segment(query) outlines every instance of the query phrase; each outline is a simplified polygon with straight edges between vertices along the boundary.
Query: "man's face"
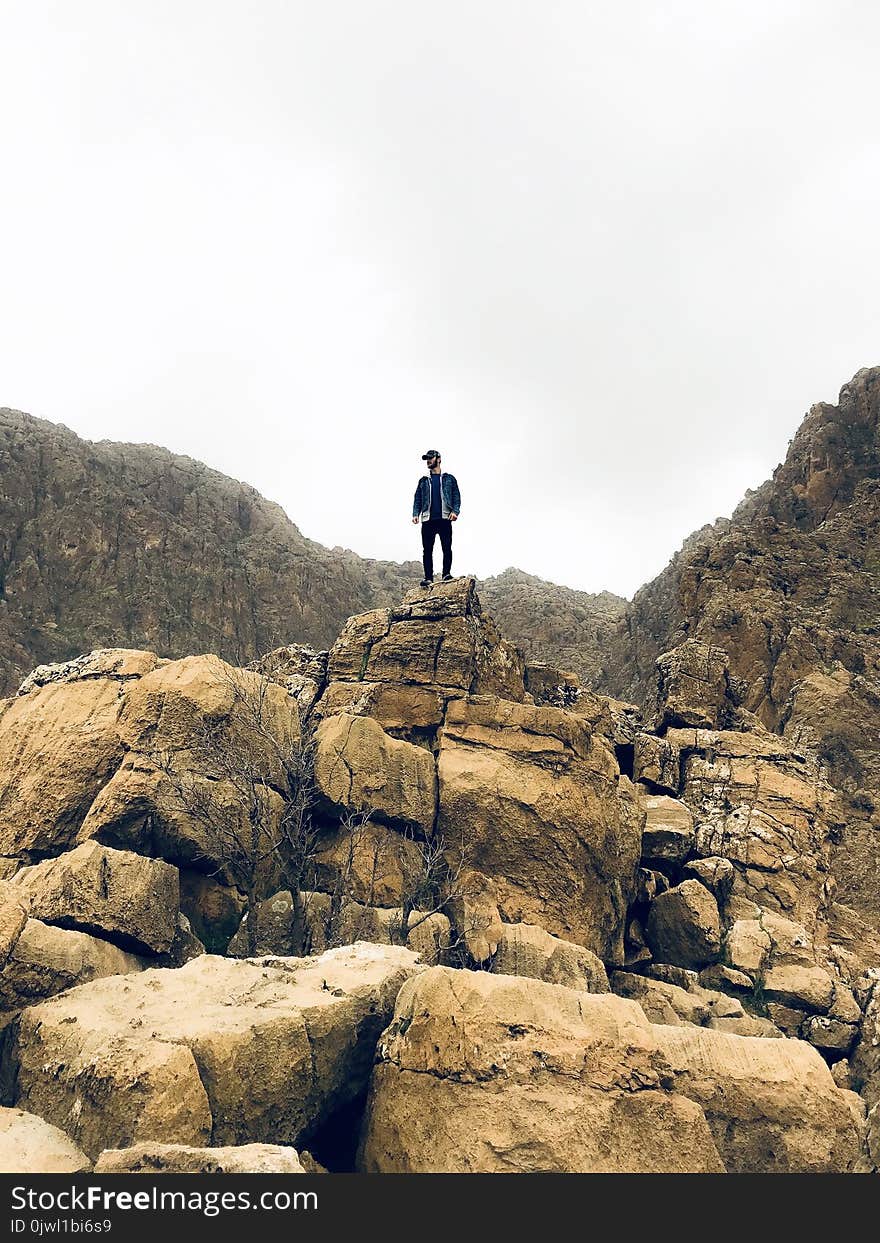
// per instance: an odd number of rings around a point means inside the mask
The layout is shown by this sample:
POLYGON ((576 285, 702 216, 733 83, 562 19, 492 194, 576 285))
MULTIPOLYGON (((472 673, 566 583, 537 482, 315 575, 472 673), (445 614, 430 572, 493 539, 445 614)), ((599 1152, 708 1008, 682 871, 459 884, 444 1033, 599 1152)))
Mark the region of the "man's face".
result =
POLYGON ((427 459, 427 463, 429 470, 433 468, 440 463, 440 459, 439 455, 434 457, 427 459))

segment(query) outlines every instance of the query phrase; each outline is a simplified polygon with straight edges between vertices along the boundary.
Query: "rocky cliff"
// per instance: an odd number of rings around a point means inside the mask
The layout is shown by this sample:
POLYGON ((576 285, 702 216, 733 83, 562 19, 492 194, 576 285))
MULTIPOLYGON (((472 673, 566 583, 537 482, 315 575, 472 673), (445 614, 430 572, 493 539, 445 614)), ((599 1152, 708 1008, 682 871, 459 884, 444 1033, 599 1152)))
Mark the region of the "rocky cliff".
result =
POLYGON ((817 762, 750 712, 724 650, 691 638, 660 661, 649 721, 635 707, 578 687, 571 673, 527 660, 485 611, 470 577, 350 617, 326 651, 288 644, 242 670, 211 654, 168 660, 146 650, 102 650, 35 671, 0 707, 0 1002, 4 1045, 0 1089, 0 1160, 6 1170, 209 1170, 822 1172, 876 1169, 880 1156, 880 1064, 877 1053, 880 940, 838 899, 832 849, 843 820, 840 793, 817 762))
POLYGON ((656 658, 689 638, 724 650, 740 703, 764 723, 825 763, 850 799, 836 867, 851 902, 878 926, 880 798, 880 538, 880 369, 862 369, 842 388, 837 406, 821 403, 809 411, 772 478, 744 499, 732 516, 693 534, 659 577, 637 592, 613 640, 599 688, 649 708, 656 688, 656 658))

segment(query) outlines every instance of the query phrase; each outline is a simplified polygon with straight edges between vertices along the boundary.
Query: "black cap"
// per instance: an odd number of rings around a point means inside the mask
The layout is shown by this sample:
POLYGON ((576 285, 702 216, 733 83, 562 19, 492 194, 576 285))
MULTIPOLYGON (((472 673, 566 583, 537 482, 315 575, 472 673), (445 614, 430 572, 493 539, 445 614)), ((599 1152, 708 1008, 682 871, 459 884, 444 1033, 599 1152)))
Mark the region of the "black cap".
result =
POLYGON ((428 460, 429 458, 436 457, 440 456, 439 451, 435 450, 430 450, 421 456, 423 460, 428 460))

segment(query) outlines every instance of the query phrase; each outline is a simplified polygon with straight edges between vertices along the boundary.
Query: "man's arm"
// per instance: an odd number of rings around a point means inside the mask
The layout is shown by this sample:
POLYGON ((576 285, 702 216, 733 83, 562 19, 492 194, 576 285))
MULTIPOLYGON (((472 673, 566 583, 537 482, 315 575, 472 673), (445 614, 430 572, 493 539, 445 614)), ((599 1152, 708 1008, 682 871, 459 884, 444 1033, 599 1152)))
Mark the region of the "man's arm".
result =
POLYGON ((412 516, 414 521, 417 519, 421 511, 421 499, 420 501, 422 483, 422 479, 420 477, 415 491, 412 516))
POLYGON ((460 513, 461 501, 460 491, 454 474, 451 478, 451 487, 452 509, 456 516, 460 513))

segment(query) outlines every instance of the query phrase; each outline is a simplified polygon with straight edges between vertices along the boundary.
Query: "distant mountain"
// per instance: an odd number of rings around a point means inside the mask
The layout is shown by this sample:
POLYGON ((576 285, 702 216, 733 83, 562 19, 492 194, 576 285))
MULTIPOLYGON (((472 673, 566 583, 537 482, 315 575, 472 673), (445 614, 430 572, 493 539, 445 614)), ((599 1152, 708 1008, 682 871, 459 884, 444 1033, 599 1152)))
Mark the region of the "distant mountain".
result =
POLYGON ((545 660, 577 673, 584 685, 596 685, 608 680, 613 672, 607 665, 613 638, 618 631, 627 603, 625 599, 609 592, 593 594, 558 585, 509 567, 503 573, 480 583, 480 596, 487 610, 499 624, 504 634, 515 641, 531 660, 545 660))
POLYGON ((340 548, 330 550, 304 537, 282 509, 250 487, 187 457, 153 446, 84 441, 66 427, 0 408, 0 683, 6 694, 34 663, 64 659, 97 646, 118 645, 152 648, 168 656, 211 650, 240 663, 292 639, 323 646, 331 643, 350 614, 396 599, 421 566, 368 560, 340 548))
MULTIPOLYGON (((329 549, 305 537, 281 509, 250 486, 158 446, 84 441, 68 428, 17 411, 0 408, 0 695, 13 692, 24 675, 38 663, 63 660, 100 646, 145 647, 170 657, 211 650, 239 664, 290 641, 325 647, 333 642, 349 615, 393 603, 422 576, 420 561, 398 563, 364 558, 339 547, 329 549)), ((576 592, 512 570, 480 584, 483 595, 511 637, 536 657, 562 662, 588 679, 599 676, 609 619, 626 604, 617 597, 576 592)))

